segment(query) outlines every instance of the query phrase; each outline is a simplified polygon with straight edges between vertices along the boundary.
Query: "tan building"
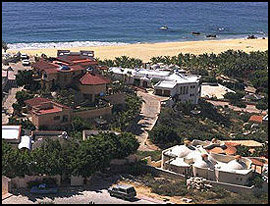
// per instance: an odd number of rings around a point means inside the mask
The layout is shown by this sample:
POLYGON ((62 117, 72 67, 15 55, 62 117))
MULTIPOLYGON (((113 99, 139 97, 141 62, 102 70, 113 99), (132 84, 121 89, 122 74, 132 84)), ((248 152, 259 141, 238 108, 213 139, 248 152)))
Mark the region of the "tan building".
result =
POLYGON ((70 124, 71 119, 71 115, 72 109, 64 105, 59 104, 52 101, 48 99, 39 97, 37 98, 30 99, 25 101, 25 103, 29 110, 31 115, 32 115, 32 123, 38 128, 43 127, 50 128, 56 126, 64 126, 70 124))
POLYGON ((98 63, 94 56, 94 51, 89 51, 71 52, 68 50, 58 50, 57 57, 58 58, 42 59, 32 64, 33 69, 35 72, 35 77, 37 80, 41 80, 41 84, 42 88, 46 88, 49 89, 57 85, 62 88, 72 83, 74 78, 85 73, 87 69, 93 69, 93 70, 97 67, 98 63))
POLYGON ((53 129, 70 125, 73 118, 77 116, 83 119, 87 120, 102 116, 110 116, 112 111, 112 105, 106 105, 102 107, 93 108, 84 110, 74 110, 71 108, 61 104, 57 103, 45 98, 38 97, 32 99, 26 100, 25 103, 31 116, 31 120, 34 125, 39 129, 40 127, 44 127, 48 129, 53 129))
POLYGON ((91 100, 92 102, 94 101, 96 97, 105 95, 107 90, 107 84, 111 83, 109 82, 111 81, 102 76, 101 75, 90 72, 86 72, 79 80, 79 81, 78 85, 81 93, 83 94, 84 98, 91 100))

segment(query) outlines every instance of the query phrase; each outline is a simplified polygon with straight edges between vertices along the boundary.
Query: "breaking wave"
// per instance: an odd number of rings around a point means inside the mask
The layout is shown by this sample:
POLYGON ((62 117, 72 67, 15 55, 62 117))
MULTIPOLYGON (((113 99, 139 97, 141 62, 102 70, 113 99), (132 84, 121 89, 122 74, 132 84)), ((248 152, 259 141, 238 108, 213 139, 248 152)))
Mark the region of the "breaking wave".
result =
POLYGON ((30 43, 14 43, 8 44, 8 47, 11 49, 17 49, 15 50, 22 49, 31 49, 50 48, 66 48, 79 47, 106 46, 125 45, 129 44, 130 43, 118 42, 110 42, 92 41, 75 41, 73 42, 56 42, 30 43))

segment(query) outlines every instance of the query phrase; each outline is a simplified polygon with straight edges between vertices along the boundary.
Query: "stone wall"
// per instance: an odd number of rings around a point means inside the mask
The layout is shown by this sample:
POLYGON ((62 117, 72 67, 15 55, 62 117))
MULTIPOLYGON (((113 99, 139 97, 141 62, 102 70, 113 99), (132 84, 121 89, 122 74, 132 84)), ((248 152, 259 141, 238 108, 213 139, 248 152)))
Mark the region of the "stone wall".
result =
POLYGON ((40 181, 46 178, 52 178, 56 179, 57 186, 58 185, 62 184, 61 183, 61 177, 60 175, 52 176, 31 176, 25 175, 25 177, 19 177, 11 178, 11 184, 12 188, 27 188, 27 183, 31 181, 40 181))
POLYGON ((234 192, 243 194, 252 193, 254 192, 254 186, 249 187, 247 186, 233 184, 229 183, 221 182, 209 181, 211 185, 215 186, 219 186, 227 190, 234 192))
POLYGON ((108 106, 106 107, 100 108, 89 110, 78 111, 74 111, 72 114, 72 118, 76 117, 77 116, 82 118, 83 119, 87 119, 85 120, 95 118, 101 116, 110 116, 112 113, 112 106, 108 106))
POLYGON ((114 105, 115 104, 125 104, 126 94, 122 93, 117 93, 115 94, 114 94, 104 97, 104 99, 108 100, 110 103, 114 105))
POLYGON ((11 180, 5 176, 2 176, 2 196, 6 194, 10 191, 10 185, 9 187, 10 183, 9 183, 11 180))

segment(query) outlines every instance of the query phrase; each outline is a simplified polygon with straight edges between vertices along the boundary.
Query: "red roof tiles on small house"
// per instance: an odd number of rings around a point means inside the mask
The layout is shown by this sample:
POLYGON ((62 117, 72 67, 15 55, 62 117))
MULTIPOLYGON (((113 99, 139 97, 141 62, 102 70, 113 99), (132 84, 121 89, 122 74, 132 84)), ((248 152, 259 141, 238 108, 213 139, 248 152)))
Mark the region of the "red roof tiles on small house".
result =
POLYGON ((36 106, 41 104, 50 102, 50 100, 46 98, 38 97, 34 97, 36 98, 29 99, 25 101, 24 101, 26 105, 28 105, 32 107, 36 106))
POLYGON ((253 122, 262 123, 263 117, 261 116, 256 115, 252 115, 249 120, 249 122, 253 122))
POLYGON ((91 85, 106 84, 110 83, 110 80, 109 80, 102 76, 97 74, 93 74, 89 72, 88 72, 83 76, 79 80, 81 84, 86 85, 91 85))
POLYGON ((59 66, 56 65, 46 61, 42 60, 38 61, 32 64, 32 67, 36 69, 42 70, 53 69, 57 69, 59 66))

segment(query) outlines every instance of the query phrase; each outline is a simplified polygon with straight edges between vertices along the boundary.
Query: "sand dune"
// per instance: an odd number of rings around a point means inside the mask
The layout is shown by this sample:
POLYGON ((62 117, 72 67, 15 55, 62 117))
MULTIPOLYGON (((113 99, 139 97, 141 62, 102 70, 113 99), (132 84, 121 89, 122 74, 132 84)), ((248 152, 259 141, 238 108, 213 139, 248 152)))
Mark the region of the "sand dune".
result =
MULTIPOLYGON (((202 54, 203 53, 219 53, 225 51, 229 49, 238 50, 242 50, 247 52, 260 50, 264 51, 268 49, 268 39, 232 39, 228 40, 212 40, 198 41, 176 42, 153 43, 131 44, 127 45, 109 46, 82 47, 64 48, 58 48, 36 49, 30 49, 20 50, 21 53, 26 53, 29 55, 39 55, 43 53, 51 57, 56 56, 57 49, 69 49, 72 51, 87 50, 91 50, 95 51, 95 56, 101 59, 113 59, 120 56, 125 55, 131 57, 139 58, 146 62, 153 56, 171 56, 176 55, 181 52, 184 53, 202 54)), ((8 52, 16 52, 19 50, 8 50, 8 52)))

